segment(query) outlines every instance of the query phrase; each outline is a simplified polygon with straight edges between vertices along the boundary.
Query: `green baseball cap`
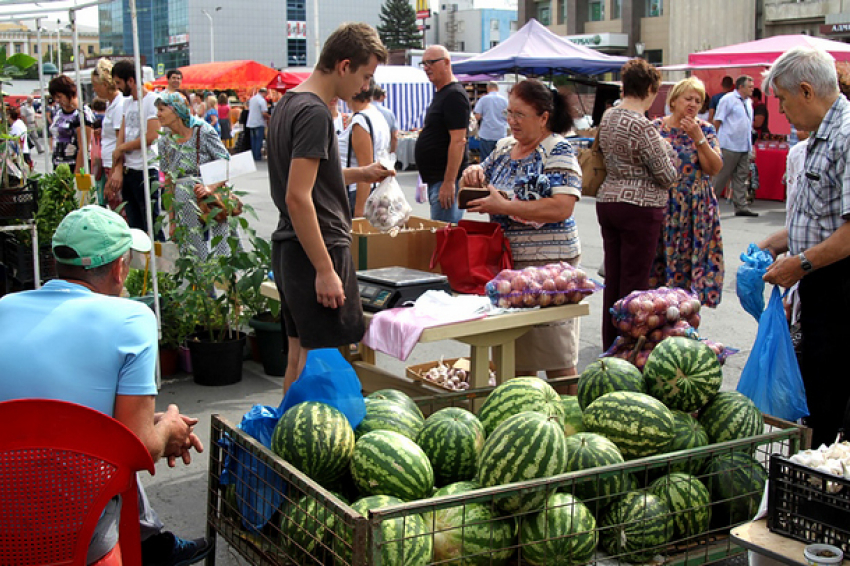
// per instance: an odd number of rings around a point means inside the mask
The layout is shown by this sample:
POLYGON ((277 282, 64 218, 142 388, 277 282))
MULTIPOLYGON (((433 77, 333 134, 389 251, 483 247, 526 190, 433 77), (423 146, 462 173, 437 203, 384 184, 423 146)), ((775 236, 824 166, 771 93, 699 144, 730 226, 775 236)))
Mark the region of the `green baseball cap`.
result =
POLYGON ((71 212, 60 223, 53 237, 52 247, 55 258, 60 263, 85 267, 87 269, 106 265, 116 260, 130 249, 144 253, 151 250, 151 240, 145 232, 130 228, 122 217, 111 210, 95 205, 89 205, 71 212))

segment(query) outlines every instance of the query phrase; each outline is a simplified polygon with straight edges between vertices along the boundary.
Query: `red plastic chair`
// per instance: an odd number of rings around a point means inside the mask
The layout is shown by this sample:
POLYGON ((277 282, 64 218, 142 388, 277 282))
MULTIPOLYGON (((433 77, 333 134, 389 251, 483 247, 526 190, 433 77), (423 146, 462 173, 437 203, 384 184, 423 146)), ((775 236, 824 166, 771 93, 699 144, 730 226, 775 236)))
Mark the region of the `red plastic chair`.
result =
POLYGON ((117 494, 123 496, 119 532, 121 553, 113 552, 109 557, 114 563, 135 566, 141 566, 141 551, 136 472, 144 469, 154 474, 154 466, 149 452, 138 438, 120 422, 102 413, 77 404, 46 399, 26 399, 0 402, 0 420, 7 428, 7 432, 0 440, 0 564, 31 565, 85 565, 88 547, 96 525, 107 502, 117 494))

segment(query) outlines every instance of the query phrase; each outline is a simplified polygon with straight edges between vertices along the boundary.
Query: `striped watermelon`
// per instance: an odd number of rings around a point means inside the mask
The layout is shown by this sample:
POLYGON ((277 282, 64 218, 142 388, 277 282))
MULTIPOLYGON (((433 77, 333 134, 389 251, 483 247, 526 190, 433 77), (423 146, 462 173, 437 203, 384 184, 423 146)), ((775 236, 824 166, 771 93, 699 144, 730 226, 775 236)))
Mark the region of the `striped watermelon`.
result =
POLYGON ((459 481, 472 479, 476 476, 478 459, 484 443, 484 428, 476 416, 461 408, 449 407, 437 411, 426 420, 416 439, 417 444, 421 447, 430 460, 434 473, 436 485, 444 485, 459 481))
POLYGON ((323 403, 315 402, 304 402, 288 409, 280 418, 274 430, 271 441, 272 451, 320 484, 332 481, 342 475, 348 466, 354 450, 354 433, 345 415, 335 408, 323 403))
MULTIPOLYGON (((563 472, 566 459, 566 443, 561 422, 554 416, 548 417, 538 412, 525 412, 510 417, 500 424, 486 440, 479 460, 478 481, 484 488, 557 475, 563 472)), ((546 499, 546 491, 542 490, 522 495, 516 494, 496 499, 495 504, 502 512, 509 513, 532 511, 542 507, 546 499)))
MULTIPOLYGON (((375 564, 379 558, 381 564, 397 566, 424 566, 430 563, 433 548, 431 535, 421 515, 414 514, 385 520, 380 523, 379 531, 381 540, 378 557, 367 557, 367 564, 375 564)), ((344 525, 336 530, 342 532, 334 542, 334 549, 338 555, 335 562, 339 566, 352 564, 353 531, 350 525, 344 525)), ((369 512, 389 506, 404 503, 400 499, 389 496, 378 495, 362 498, 351 505, 352 509, 365 517, 369 517, 369 512)))
MULTIPOLYGON (((422 514, 427 528, 433 531, 434 561, 457 566, 497 566, 505 564, 515 554, 516 534, 516 523, 513 518, 499 519, 488 504, 474 502, 437 510, 433 513, 422 514)), ((461 481, 446 486, 435 492, 434 498, 462 493, 482 488, 476 481, 461 481)))
POLYGON ((509 417, 523 412, 532 411, 539 412, 545 416, 555 416, 563 423, 564 413, 560 398, 555 390, 543 380, 536 377, 519 377, 507 381, 494 389, 486 399, 479 411, 478 416, 485 429, 487 437, 495 430, 497 426, 509 417))
POLYGON ((676 540, 680 540, 699 535, 709 530, 711 511, 711 499, 708 490, 700 480, 693 475, 681 473, 672 473, 655 480, 649 487, 650 492, 657 496, 666 503, 674 515, 675 536, 676 540))
MULTIPOLYGON (((567 459, 564 472, 574 472, 623 463, 624 459, 616 445, 611 441, 600 435, 592 433, 578 433, 566 439, 567 453, 567 459)), ((626 491, 626 476, 619 474, 607 476, 592 476, 574 485, 574 494, 592 509, 600 508, 607 504, 610 497, 626 491)), ((565 492, 572 488, 564 488, 565 492)))
POLYGON ((715 455, 706 466, 702 478, 708 488, 715 506, 712 512, 712 525, 721 528, 735 525, 752 519, 758 509, 763 496, 767 474, 764 468, 755 458, 743 452, 736 451, 715 455))
POLYGON ((414 440, 424 424, 424 420, 418 410, 414 411, 408 406, 396 400, 384 399, 366 399, 366 415, 355 430, 355 438, 358 439, 365 434, 377 430, 389 430, 397 432, 414 440))
POLYGON ((280 527, 282 545, 287 555, 297 558, 301 562, 315 555, 328 545, 324 542, 326 533, 335 528, 337 518, 330 506, 323 503, 311 495, 303 494, 294 501, 287 500, 281 512, 280 527))
POLYGON ((418 405, 406 394, 404 392, 392 389, 382 389, 369 394, 365 399, 388 400, 394 400, 410 408, 414 413, 418 413, 419 416, 424 419, 424 417, 418 405))
MULTIPOLYGON (((708 435, 698 421, 688 413, 672 410, 673 420, 673 431, 674 435, 666 451, 672 452, 703 447, 709 444, 708 435)), ((683 461, 671 462, 665 472, 679 472, 696 475, 701 470, 705 463, 705 457, 692 457, 683 461)))
POLYGON ((669 409, 661 402, 647 394, 627 391, 619 391, 606 394, 593 401, 584 411, 583 422, 587 430, 604 436, 615 443, 626 460, 649 456, 663 452, 669 444, 673 436, 673 418, 669 409))
POLYGON ((582 410, 578 402, 577 396, 566 395, 562 395, 561 398, 564 411, 564 432, 567 437, 580 432, 584 432, 584 427, 582 421, 582 410))
POLYGON ((717 394, 700 412, 699 421, 705 430, 711 443, 716 443, 746 438, 762 434, 764 427, 762 414, 752 401, 744 395, 736 391, 725 391, 717 394))
POLYGON ((587 563, 591 560, 596 549, 598 538, 595 518, 582 502, 571 495, 563 493, 553 493, 549 497, 543 510, 538 513, 523 518, 519 532, 519 542, 521 550, 521 559, 533 566, 570 566, 587 563))
POLYGON ((610 505, 601 522, 600 539, 602 548, 613 558, 618 558, 625 562, 640 563, 648 561, 664 550, 664 546, 671 540, 674 532, 674 523, 669 507, 658 496, 642 491, 630 491, 610 505))
POLYGON ((715 353, 704 342, 684 337, 668 337, 657 345, 650 354, 644 367, 643 374, 647 392, 665 403, 669 408, 689 412, 697 411, 719 392, 722 381, 722 369, 715 353))
POLYGON ((407 437, 392 431, 373 431, 362 436, 356 443, 351 461, 351 474, 359 491, 366 495, 390 495, 407 501, 426 498, 432 493, 434 482, 433 470, 427 457, 420 447, 407 437))
POLYGON ((587 366, 579 378, 577 394, 579 405, 583 411, 595 400, 605 394, 617 391, 645 392, 644 382, 640 371, 631 363, 622 359, 609 357, 596 360, 587 366))

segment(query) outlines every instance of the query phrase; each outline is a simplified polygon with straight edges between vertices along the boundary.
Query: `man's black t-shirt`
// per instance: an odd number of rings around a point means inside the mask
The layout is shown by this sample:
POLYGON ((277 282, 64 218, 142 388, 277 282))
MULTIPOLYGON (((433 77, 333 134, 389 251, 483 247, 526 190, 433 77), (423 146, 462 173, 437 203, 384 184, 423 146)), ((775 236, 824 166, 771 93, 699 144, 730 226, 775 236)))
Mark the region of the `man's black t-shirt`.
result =
MULTIPOLYGON (((436 92, 425 117, 424 126, 419 135, 415 148, 415 156, 416 164, 423 181, 429 184, 444 180, 448 159, 448 149, 450 141, 449 130, 467 130, 471 111, 470 103, 464 87, 459 82, 452 82, 436 92)), ((458 178, 468 162, 465 151, 458 173, 458 178)))

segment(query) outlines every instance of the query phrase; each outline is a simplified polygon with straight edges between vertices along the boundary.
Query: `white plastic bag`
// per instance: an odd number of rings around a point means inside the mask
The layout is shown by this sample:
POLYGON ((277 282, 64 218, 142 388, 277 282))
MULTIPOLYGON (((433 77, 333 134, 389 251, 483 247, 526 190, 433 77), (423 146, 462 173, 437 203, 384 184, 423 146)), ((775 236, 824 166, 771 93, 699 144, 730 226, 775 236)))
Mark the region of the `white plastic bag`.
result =
MULTIPOLYGON (((385 178, 368 198, 364 207, 364 217, 374 226, 382 231, 388 231, 396 227, 401 227, 407 222, 411 215, 412 209, 398 183, 395 176, 385 178)), ((385 167, 390 168, 382 159, 381 161, 385 167)))

